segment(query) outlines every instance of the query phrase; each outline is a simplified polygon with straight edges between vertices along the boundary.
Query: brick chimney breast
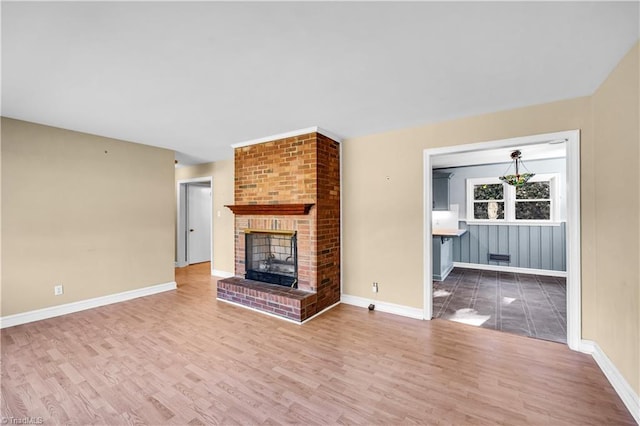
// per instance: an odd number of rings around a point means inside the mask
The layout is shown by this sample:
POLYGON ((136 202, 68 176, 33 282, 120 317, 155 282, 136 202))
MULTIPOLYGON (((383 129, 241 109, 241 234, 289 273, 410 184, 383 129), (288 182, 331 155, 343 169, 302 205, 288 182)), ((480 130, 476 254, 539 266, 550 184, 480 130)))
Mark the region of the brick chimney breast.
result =
POLYGON ((218 282, 218 298, 247 306, 298 321, 303 321, 340 301, 340 150, 338 141, 318 132, 307 133, 235 148, 235 203, 231 210, 253 213, 235 215, 235 277, 218 282), (298 274, 297 289, 273 288, 273 284, 263 284, 245 279, 245 229, 292 231, 297 232, 298 274), (295 205, 305 205, 305 211, 289 208, 295 205), (250 281, 246 286, 242 286, 243 281, 250 281), (250 299, 245 298, 249 293, 253 295, 250 299), (290 294, 292 299, 288 300, 286 294, 290 294))

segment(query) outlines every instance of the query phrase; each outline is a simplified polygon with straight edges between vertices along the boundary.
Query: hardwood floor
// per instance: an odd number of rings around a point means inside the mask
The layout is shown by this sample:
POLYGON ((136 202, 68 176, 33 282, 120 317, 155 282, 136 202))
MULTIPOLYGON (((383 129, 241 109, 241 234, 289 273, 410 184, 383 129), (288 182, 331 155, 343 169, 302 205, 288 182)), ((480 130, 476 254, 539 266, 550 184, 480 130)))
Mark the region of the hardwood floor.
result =
POLYGON ((551 424, 612 425, 635 423, 592 358, 557 344, 441 320, 419 321, 343 304, 301 326, 215 300, 215 280, 209 276, 209 263, 177 270, 178 290, 2 330, 1 414, 5 419, 42 418, 44 424, 209 424, 242 425, 291 423, 306 424, 477 424, 492 425, 551 424))

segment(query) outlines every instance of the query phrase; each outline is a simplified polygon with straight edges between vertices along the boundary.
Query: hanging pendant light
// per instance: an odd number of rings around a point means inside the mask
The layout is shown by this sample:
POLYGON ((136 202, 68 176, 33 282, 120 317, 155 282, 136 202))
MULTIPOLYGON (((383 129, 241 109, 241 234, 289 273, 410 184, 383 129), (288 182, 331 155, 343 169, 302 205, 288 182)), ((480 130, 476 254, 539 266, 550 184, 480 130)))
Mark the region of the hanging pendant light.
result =
MULTIPOLYGON (((499 177, 500 180, 512 186, 519 187, 523 185, 531 179, 535 174, 529 172, 524 165, 521 159, 521 151, 516 150, 511 153, 510 157, 514 161, 515 167, 515 174, 506 174, 499 177), (527 171, 527 173, 520 173, 520 166, 524 167, 527 171)), ((506 172, 508 172, 512 165, 510 165, 506 172)))

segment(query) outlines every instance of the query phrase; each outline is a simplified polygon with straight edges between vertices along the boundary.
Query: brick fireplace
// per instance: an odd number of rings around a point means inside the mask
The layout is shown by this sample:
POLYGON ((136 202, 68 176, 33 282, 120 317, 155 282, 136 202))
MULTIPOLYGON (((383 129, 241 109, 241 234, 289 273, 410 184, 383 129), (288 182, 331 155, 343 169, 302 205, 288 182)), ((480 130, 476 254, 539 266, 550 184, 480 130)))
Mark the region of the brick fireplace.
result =
POLYGON ((235 147, 235 204, 228 207, 235 213, 235 277, 218 281, 218 298, 297 321, 303 321, 340 301, 340 162, 338 142, 314 129, 305 133, 250 145, 235 147), (282 254, 287 249, 285 244, 272 245, 267 256, 259 254, 261 260, 247 267, 246 238, 249 233, 264 235, 295 235, 296 264, 286 269, 295 268, 295 281, 291 287, 288 280, 276 283, 263 282, 261 276, 272 267, 266 262, 270 259, 278 262, 279 269, 284 268, 283 263, 289 263, 292 256, 282 254))

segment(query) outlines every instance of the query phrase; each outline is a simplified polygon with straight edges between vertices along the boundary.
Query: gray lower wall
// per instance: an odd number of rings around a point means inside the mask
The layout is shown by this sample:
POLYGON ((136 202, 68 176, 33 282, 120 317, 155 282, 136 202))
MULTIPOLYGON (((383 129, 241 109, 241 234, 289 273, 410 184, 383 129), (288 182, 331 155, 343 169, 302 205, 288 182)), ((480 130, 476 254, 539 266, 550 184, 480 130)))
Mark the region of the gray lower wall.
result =
POLYGON ((488 225, 468 225, 462 220, 459 228, 468 230, 463 236, 453 239, 453 261, 457 262, 495 265, 558 271, 566 271, 566 225, 563 221, 560 226, 488 225), (488 261, 488 253, 507 254, 511 255, 510 262, 488 261))

